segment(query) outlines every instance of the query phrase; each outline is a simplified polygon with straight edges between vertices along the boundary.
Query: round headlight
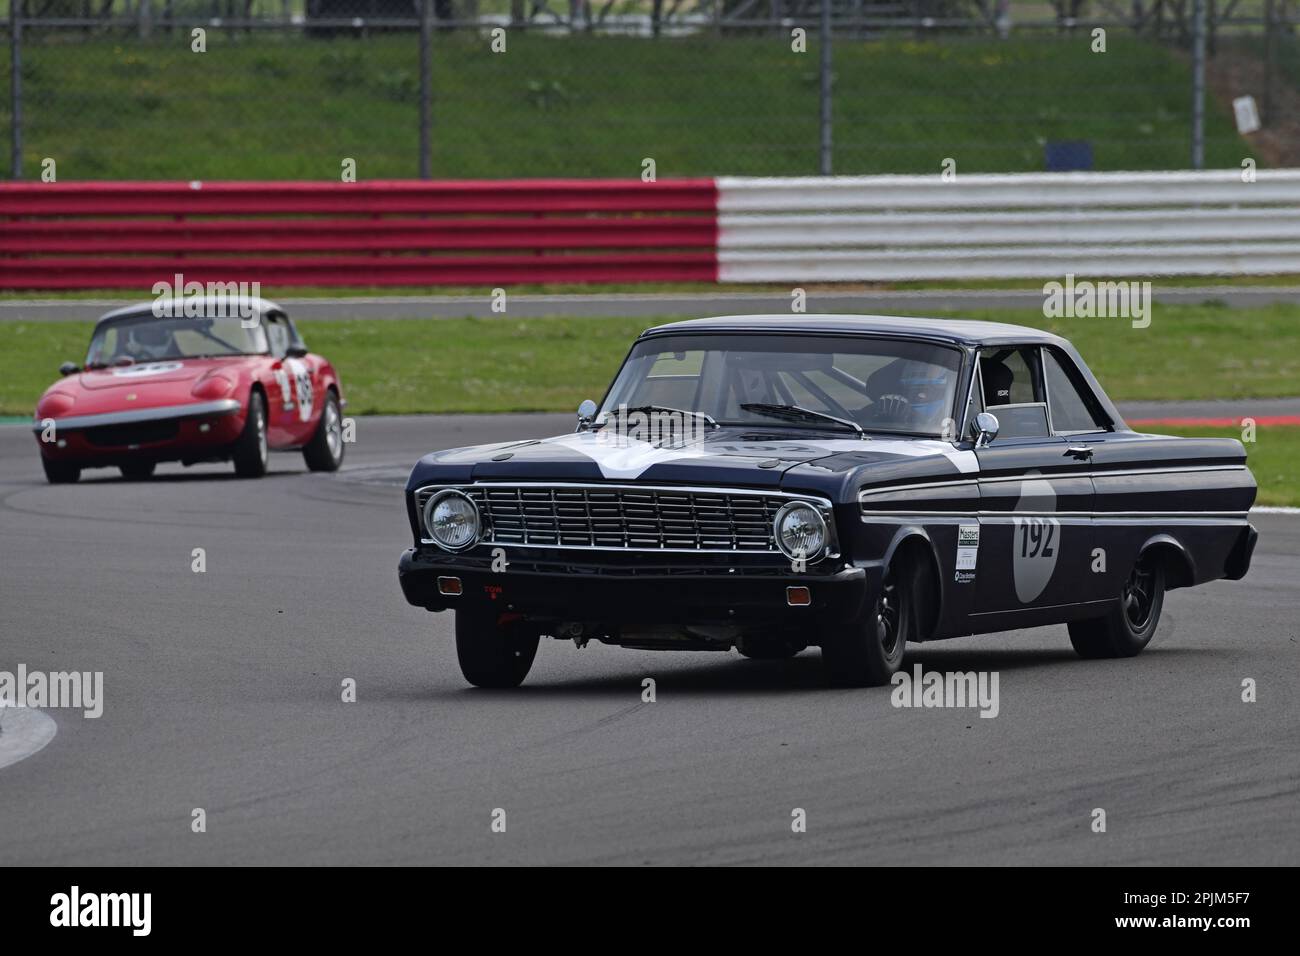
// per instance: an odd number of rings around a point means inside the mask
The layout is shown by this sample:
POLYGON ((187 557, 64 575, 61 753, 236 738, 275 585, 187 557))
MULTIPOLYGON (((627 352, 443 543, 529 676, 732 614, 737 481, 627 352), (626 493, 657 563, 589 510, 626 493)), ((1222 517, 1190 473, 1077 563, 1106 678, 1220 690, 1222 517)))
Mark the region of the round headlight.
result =
POLYGON ((423 515, 428 535, 441 547, 450 551, 458 551, 470 547, 478 540, 480 527, 479 512, 474 502, 460 491, 446 490, 434 495, 425 505, 423 515))
POLYGON ((777 513, 774 520, 775 539, 778 547, 786 556, 793 559, 802 558, 812 562, 822 557, 828 541, 827 525, 819 511, 810 504, 803 502, 791 502, 784 505, 777 513))

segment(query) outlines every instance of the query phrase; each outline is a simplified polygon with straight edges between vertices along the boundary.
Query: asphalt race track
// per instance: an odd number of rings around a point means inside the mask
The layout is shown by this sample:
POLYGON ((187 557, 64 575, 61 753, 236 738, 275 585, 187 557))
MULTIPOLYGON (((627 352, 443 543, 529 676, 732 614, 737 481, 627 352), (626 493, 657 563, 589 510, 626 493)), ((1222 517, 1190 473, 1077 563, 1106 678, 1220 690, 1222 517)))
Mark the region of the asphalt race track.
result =
POLYGON ((396 561, 410 538, 398 488, 411 462, 427 449, 568 431, 567 416, 360 419, 343 473, 309 475, 297 454, 274 455, 270 477, 237 481, 227 466, 163 466, 155 480, 133 484, 101 470, 74 486, 46 486, 28 429, 0 426, 0 669, 103 671, 104 715, 49 709, 58 731, 39 751, 21 757, 23 727, 0 709, 0 759, 0 846, 0 864, 281 863, 640 863, 1297 864, 1300 850, 1300 515, 1257 514, 1261 539, 1249 577, 1172 593, 1154 646, 1132 661, 1085 662, 1073 656, 1063 626, 914 647, 905 666, 1000 673, 1000 711, 992 720, 973 710, 892 708, 889 690, 826 690, 815 649, 785 663, 751 662, 732 652, 667 654, 544 641, 527 684, 515 693, 471 690, 458 672, 449 618, 408 607, 397 588, 396 561), (1257 681, 1258 703, 1242 703, 1242 679, 1257 681), (807 811, 807 833, 792 833, 792 809, 807 811), (343 679, 356 680, 357 703, 341 702, 343 679), (657 680, 657 701, 642 703, 643 678, 657 680), (1094 807, 1106 810, 1107 832, 1091 832, 1094 807), (191 832, 193 809, 206 810, 207 832, 191 832), (506 810, 506 833, 491 832, 494 809, 506 810), (206 572, 191 571, 193 548, 205 549, 206 572))

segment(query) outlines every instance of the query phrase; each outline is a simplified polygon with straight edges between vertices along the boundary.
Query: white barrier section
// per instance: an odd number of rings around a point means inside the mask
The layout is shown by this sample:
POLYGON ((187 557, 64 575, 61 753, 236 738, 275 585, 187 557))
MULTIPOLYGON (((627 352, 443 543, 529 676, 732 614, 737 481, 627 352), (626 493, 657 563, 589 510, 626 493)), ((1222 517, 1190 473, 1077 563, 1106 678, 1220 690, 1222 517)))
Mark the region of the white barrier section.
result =
POLYGON ((990 174, 904 176, 766 178, 719 177, 719 274, 721 282, 836 282, 941 279, 1097 277, 1300 273, 1300 170, 1225 171, 990 174))

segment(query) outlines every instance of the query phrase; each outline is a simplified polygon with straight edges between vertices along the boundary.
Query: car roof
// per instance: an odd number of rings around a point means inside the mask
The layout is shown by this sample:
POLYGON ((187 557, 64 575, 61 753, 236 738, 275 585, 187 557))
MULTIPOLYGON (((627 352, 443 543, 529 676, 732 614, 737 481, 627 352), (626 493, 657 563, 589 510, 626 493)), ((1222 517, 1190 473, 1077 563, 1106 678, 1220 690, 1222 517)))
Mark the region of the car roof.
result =
MULTIPOLYGON (((197 299, 203 303, 205 307, 210 303, 219 303, 229 310, 241 309, 246 306, 259 315, 275 312, 284 313, 284 309, 270 300, 253 296, 205 296, 199 297, 179 297, 169 300, 182 308, 197 299)), ((97 320, 97 325, 105 322, 146 313, 153 314, 153 309, 157 300, 125 306, 108 312, 97 320)))
POLYGON ((880 335, 923 339, 966 346, 1023 344, 1068 345, 1063 338, 1040 329, 1003 323, 968 320, 873 315, 799 314, 764 314, 710 317, 676 322, 651 328, 642 333, 642 337, 683 332, 762 332, 817 333, 880 335))

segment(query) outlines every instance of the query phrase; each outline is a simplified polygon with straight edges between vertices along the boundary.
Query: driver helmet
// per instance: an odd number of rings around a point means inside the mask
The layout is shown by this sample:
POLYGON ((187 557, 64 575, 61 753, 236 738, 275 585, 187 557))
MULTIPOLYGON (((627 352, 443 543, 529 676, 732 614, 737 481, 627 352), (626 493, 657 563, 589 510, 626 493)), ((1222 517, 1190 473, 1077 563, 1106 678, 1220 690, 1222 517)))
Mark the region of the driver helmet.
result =
POLYGON ((164 325, 152 324, 140 324, 130 326, 127 331, 126 342, 126 351, 137 360, 148 360, 165 358, 172 354, 174 342, 171 330, 164 325))
POLYGON ((920 421, 928 421, 936 419, 946 413, 945 402, 948 392, 947 388, 951 373, 944 368, 927 363, 908 362, 899 380, 901 391, 910 404, 914 415, 920 421))

